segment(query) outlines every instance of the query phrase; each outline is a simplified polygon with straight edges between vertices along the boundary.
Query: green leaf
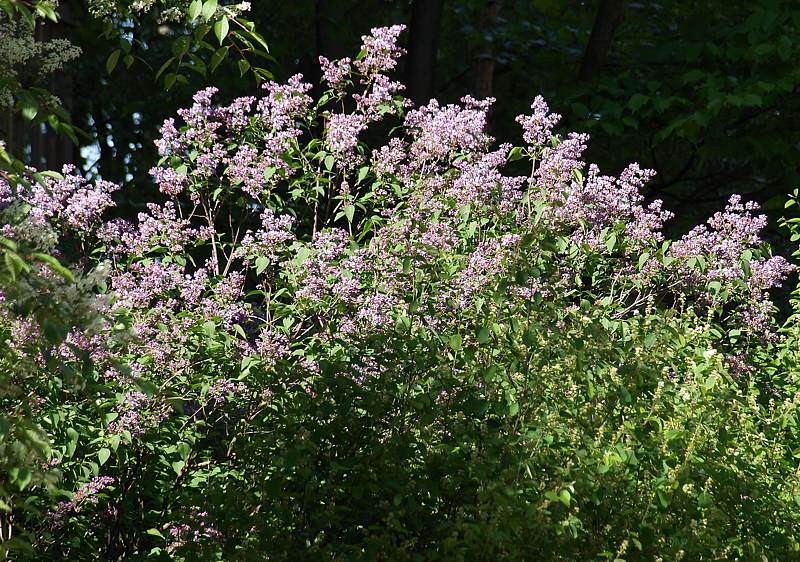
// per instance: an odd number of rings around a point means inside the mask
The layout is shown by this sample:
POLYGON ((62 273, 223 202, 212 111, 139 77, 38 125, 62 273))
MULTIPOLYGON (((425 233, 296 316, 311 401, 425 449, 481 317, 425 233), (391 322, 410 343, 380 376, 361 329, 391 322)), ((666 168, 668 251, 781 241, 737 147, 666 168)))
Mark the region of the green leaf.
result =
POLYGON ((353 221, 355 209, 356 208, 352 205, 345 205, 344 209, 344 213, 348 220, 348 222, 352 223, 353 221))
POLYGON ((150 535, 157 536, 163 539, 165 538, 159 530, 154 528, 149 528, 151 529, 146 530, 146 534, 150 535))
POLYGON ((240 72, 240 76, 243 77, 247 72, 250 68, 250 64, 246 60, 242 59, 238 61, 238 67, 240 72))
POLYGON ((638 260, 638 269, 641 271, 650 256, 650 252, 646 252, 642 254, 641 254, 638 260))
POLYGON ((189 20, 192 21, 196 19, 200 16, 202 10, 203 4, 201 0, 193 0, 190 5, 188 11, 189 20))
POLYGON ((165 76, 164 81, 165 87, 167 91, 169 91, 175 83, 178 76, 174 73, 170 73, 165 76))
POLYGON ((47 264, 50 269, 62 277, 67 281, 71 283, 75 282, 73 274, 69 269, 64 266, 54 257, 47 254, 39 253, 35 253, 31 255, 36 260, 47 264))
POLYGON ((105 464, 109 458, 111 454, 111 451, 107 448, 101 448, 98 452, 98 459, 101 466, 105 464))
POLYGON ((111 53, 107 59, 106 64, 106 70, 108 74, 111 74, 116 66, 121 55, 121 49, 116 49, 111 53))
POLYGON ((201 12, 203 17, 206 21, 210 20, 216 12, 218 5, 217 0, 206 0, 203 5, 201 12))
POLYGON ((229 22, 227 17, 223 17, 215 23, 214 28, 215 34, 221 46, 229 31, 229 22))
POLYGON ((571 499, 571 495, 569 491, 565 489, 559 493, 559 499, 565 506, 569 507, 571 499))
POLYGON ((173 62, 174 61, 174 57, 170 57, 167 61, 164 62, 157 72, 154 79, 158 80, 161 75, 173 62))
POLYGON ((26 467, 14 467, 11 472, 16 472, 14 480, 15 480, 20 491, 24 490, 32 480, 32 474, 31 470, 26 467))
POLYGON ((329 171, 331 171, 335 162, 333 155, 329 155, 325 157, 324 164, 325 168, 329 171))
POLYGON ((22 90, 17 93, 18 101, 22 116, 27 120, 33 120, 39 112, 39 105, 36 97, 27 91, 22 90))
POLYGON ((511 149, 508 155, 508 161, 516 161, 521 159, 525 157, 524 151, 522 147, 515 147, 511 149))
POLYGON ((609 252, 613 251, 617 241, 617 236, 613 233, 609 235, 609 236, 606 240, 606 246, 609 252))
POLYGON ((267 257, 261 256, 255 260, 256 272, 257 275, 261 275, 269 266, 271 262, 267 257))
POLYGON ((176 474, 180 475, 185 465, 185 461, 181 460, 179 461, 172 462, 171 465, 176 474))
POLYGON ((229 49, 229 46, 223 46, 215 51, 211 58, 211 71, 213 72, 219 65, 225 57, 229 49))
POLYGON ((22 259, 17 253, 7 250, 4 255, 4 259, 7 267, 11 275, 12 279, 16 279, 20 273, 29 271, 30 267, 22 259))
POLYGON ((459 351, 462 346, 462 338, 460 334, 452 334, 449 339, 449 346, 455 351, 459 351))
POLYGON ((627 106, 631 111, 636 112, 642 107, 649 101, 649 97, 638 93, 635 93, 629 100, 627 106))
POLYGON ((184 461, 188 459, 191 449, 190 445, 185 442, 179 442, 176 447, 179 453, 184 461))

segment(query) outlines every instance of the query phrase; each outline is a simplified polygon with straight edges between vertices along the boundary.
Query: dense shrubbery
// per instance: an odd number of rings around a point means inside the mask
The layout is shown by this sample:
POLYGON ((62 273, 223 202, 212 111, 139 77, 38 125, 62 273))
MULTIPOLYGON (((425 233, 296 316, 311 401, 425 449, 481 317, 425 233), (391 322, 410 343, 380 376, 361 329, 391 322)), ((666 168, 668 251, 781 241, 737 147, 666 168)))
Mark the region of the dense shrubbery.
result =
POLYGON ((322 61, 327 91, 315 102, 300 75, 283 84, 267 83, 263 95, 215 104, 213 87, 196 93, 194 105, 164 124, 158 146, 162 158, 151 172, 162 193, 134 223, 112 218, 115 184, 83 181, 71 168, 31 181, 2 181, 4 260, 2 316, 3 411, 21 417, 3 419, 3 532, 19 540, 7 544, 22 559, 432 559, 616 560, 791 559, 800 548, 800 482, 796 469, 797 323, 777 329, 768 294, 792 269, 782 257, 772 257, 757 235, 765 220, 738 199, 677 241, 665 240, 660 230, 670 216, 657 201, 645 206, 639 189, 651 175, 634 164, 612 178, 581 162, 586 136, 554 134, 558 120, 540 97, 520 119, 525 146, 496 146, 483 130, 492 100, 410 108, 389 76, 401 51, 395 43, 401 27, 374 29, 355 60, 322 61))

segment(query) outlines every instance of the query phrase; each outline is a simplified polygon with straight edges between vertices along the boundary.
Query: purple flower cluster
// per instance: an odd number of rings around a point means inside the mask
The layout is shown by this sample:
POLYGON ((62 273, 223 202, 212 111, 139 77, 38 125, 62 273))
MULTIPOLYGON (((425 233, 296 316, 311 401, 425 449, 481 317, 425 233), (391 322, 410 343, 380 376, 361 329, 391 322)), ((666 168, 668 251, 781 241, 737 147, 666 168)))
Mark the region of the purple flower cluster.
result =
POLYGON ((207 393, 208 400, 218 405, 222 404, 228 400, 230 396, 235 396, 246 391, 246 386, 240 382, 235 382, 229 379, 219 379, 210 386, 207 393))
POLYGON ((193 515, 191 524, 183 522, 174 522, 168 525, 166 529, 169 539, 166 549, 168 553, 172 553, 178 549, 190 545, 195 552, 200 546, 204 539, 221 540, 223 537, 222 533, 213 524, 208 521, 209 515, 206 511, 196 511, 193 515))
POLYGON ((289 341, 286 335, 266 327, 259 334, 256 344, 256 351, 261 358, 263 364, 270 368, 274 367, 279 361, 287 358, 290 354, 289 341))
POLYGON ((247 231, 235 252, 236 256, 244 259, 247 263, 251 263, 260 257, 264 257, 272 261, 276 260, 282 246, 294 240, 294 236, 291 230, 295 219, 289 215, 276 216, 272 210, 267 208, 260 214, 262 227, 255 232, 247 231))
POLYGON ((7 208, 15 201, 15 191, 8 182, 4 178, 0 177, 0 211, 7 208))
POLYGON ((153 177, 161 192, 172 197, 180 195, 185 189, 189 179, 187 175, 179 173, 171 167, 155 167, 150 169, 150 173, 153 177))
POLYGON ((33 220, 42 222, 59 221, 65 228, 81 234, 92 230, 100 223, 103 212, 114 205, 111 194, 119 189, 118 185, 102 180, 92 183, 76 174, 76 168, 71 165, 65 165, 62 171, 63 179, 47 178, 44 185, 34 184, 23 197, 31 206, 30 216, 33 220))
POLYGON ((742 203, 740 195, 733 195, 723 211, 715 213, 705 224, 697 226, 670 246, 668 256, 676 260, 673 269, 679 275, 683 287, 703 293, 711 282, 719 282, 722 287, 736 291, 737 282, 745 286, 744 305, 741 312, 743 323, 755 333, 769 334, 769 318, 771 307, 767 291, 778 286, 794 268, 785 258, 779 256, 754 258, 751 251, 762 243, 760 233, 766 225, 766 216, 752 214, 759 208, 755 202, 742 203), (692 261, 696 263, 701 259, 706 263, 704 267, 692 266, 692 261))
POLYGON ((515 120, 523 127, 523 138, 531 150, 535 150, 545 146, 553 138, 553 128, 558 124, 561 119, 561 115, 555 113, 551 113, 548 105, 545 101, 542 96, 536 96, 531 106, 532 115, 519 115, 515 120))
POLYGON ((322 70, 324 80, 332 88, 339 90, 345 87, 351 71, 351 59, 347 57, 332 61, 323 56, 319 56, 319 63, 322 70))
POLYGON ((452 298, 459 308, 465 308, 471 304, 472 299, 480 290, 489 285, 493 279, 504 270, 506 260, 517 251, 521 237, 515 234, 506 234, 499 238, 493 238, 483 242, 469 255, 467 266, 456 275, 454 282, 454 291, 452 298))
MULTIPOLYGON (((161 128, 161 137, 156 143, 162 156, 179 156, 185 164, 192 163, 188 175, 164 166, 155 167, 151 172, 163 193, 176 196, 183 192, 192 176, 200 182, 221 181, 221 175, 259 202, 269 184, 268 176, 280 169, 289 174, 291 169, 282 157, 291 147, 293 140, 301 134, 295 123, 305 117, 312 99, 306 94, 311 85, 303 83, 301 75, 295 75, 284 85, 271 82, 264 85, 267 95, 259 99, 249 96, 235 99, 226 107, 214 107, 211 102, 218 89, 209 87, 195 94, 193 106, 178 111, 186 125, 179 130, 174 119, 168 119, 161 128), (256 122, 263 132, 258 146, 245 142, 247 127, 256 122)), ((193 191, 191 197, 196 204, 198 195, 193 191)))
POLYGON ((500 168, 505 164, 507 155, 512 147, 508 145, 503 145, 496 151, 479 155, 472 159, 458 162, 454 165, 461 173, 446 189, 445 195, 451 197, 455 202, 457 208, 470 204, 480 207, 485 203, 498 204, 502 213, 510 213, 516 208, 522 196, 521 188, 525 181, 525 177, 507 177, 500 172, 500 168))
POLYGON ((187 246, 210 238, 213 233, 212 227, 207 226, 193 228, 189 219, 179 218, 178 209, 173 202, 169 201, 162 206, 151 203, 148 206, 149 213, 141 213, 137 216, 139 221, 135 228, 120 225, 119 234, 121 247, 119 252, 131 255, 145 255, 157 248, 166 248, 169 252, 176 253, 181 251, 187 246))
POLYGON ((140 437, 150 428, 155 426, 166 418, 167 412, 163 407, 145 394, 139 391, 132 391, 125 394, 122 401, 117 410, 118 417, 108 424, 108 432, 114 434, 119 434, 127 431, 134 438, 140 437))
POLYGON ((340 229, 333 229, 317 233, 314 237, 311 247, 312 255, 307 259, 298 275, 298 284, 300 288, 295 295, 297 299, 308 299, 312 301, 319 301, 325 295, 330 293, 334 285, 346 277, 343 271, 336 262, 343 256, 349 243, 349 237, 346 232, 340 229))
POLYGON ((397 60, 406 52, 396 44, 399 36, 405 29, 405 25, 396 25, 389 27, 372 28, 370 35, 362 36, 362 51, 365 53, 363 57, 355 61, 356 68, 365 76, 370 77, 393 70, 397 64, 397 60))
POLYGON ((267 183, 265 176, 268 168, 280 165, 277 159, 273 158, 269 161, 265 159, 265 155, 250 145, 245 144, 239 147, 238 151, 226 160, 228 166, 224 173, 229 177, 234 185, 240 185, 242 190, 258 202, 267 183))
POLYGON ((366 127, 366 120, 364 116, 358 113, 348 114, 334 114, 329 115, 327 128, 326 141, 329 148, 336 156, 341 167, 348 170, 360 162, 356 152, 358 144, 358 136, 366 127))
POLYGON ((488 111, 495 100, 491 98, 480 102, 466 95, 462 100, 464 108, 453 104, 441 107, 436 100, 431 100, 427 105, 411 111, 406 115, 405 124, 412 139, 412 143, 409 152, 409 161, 415 171, 421 171, 430 166, 438 163, 449 164, 451 158, 463 153, 483 152, 493 139, 485 133, 488 111))
POLYGON ((59 529, 63 527, 66 519, 70 514, 83 512, 88 505, 94 506, 99 503, 99 499, 98 495, 115 482, 114 478, 106 476, 93 477, 88 483, 82 485, 74 495, 70 501, 63 501, 59 502, 55 509, 48 514, 50 525, 53 530, 59 529))

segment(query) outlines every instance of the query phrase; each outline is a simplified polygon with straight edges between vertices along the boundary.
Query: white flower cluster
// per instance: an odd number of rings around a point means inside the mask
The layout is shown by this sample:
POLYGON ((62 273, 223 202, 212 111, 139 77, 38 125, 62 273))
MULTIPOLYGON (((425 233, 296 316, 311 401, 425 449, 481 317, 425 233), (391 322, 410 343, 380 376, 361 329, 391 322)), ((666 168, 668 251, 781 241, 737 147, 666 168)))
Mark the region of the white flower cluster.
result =
POLYGON ((14 104, 13 89, 15 84, 39 81, 62 68, 64 64, 77 58, 82 51, 66 39, 58 38, 45 41, 37 41, 34 36, 34 28, 23 20, 10 20, 4 15, 0 15, 0 80, 3 84, 0 88, 0 108, 6 108, 14 104))

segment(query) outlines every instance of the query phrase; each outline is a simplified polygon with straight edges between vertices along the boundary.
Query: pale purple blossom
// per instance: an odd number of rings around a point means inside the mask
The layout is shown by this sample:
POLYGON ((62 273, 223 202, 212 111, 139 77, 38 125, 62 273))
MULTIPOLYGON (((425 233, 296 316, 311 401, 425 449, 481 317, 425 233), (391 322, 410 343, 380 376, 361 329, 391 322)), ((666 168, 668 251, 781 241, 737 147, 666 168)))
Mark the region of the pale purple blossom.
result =
POLYGON ((331 61, 320 55, 319 60, 320 66, 323 74, 323 78, 331 88, 340 89, 344 87, 351 71, 351 59, 346 57, 338 60, 331 61))
POLYGON ((266 207, 260 216, 261 226, 256 232, 247 231, 235 252, 235 256, 240 257, 250 264, 260 257, 275 261, 281 249, 295 239, 291 229, 295 221, 290 215, 277 215, 270 209, 266 207))
POLYGON ((364 130, 366 123, 364 116, 355 113, 353 114, 331 114, 328 118, 328 122, 326 131, 326 141, 331 151, 335 154, 340 165, 344 168, 352 168, 359 160, 356 154, 356 149, 358 145, 358 136, 364 130))
POLYGON ((175 197, 181 194, 184 190, 188 182, 188 176, 185 174, 178 173, 174 168, 160 166, 151 168, 150 173, 153 177, 161 192, 170 196, 175 197))
POLYGON ((76 514, 82 512, 89 506, 95 506, 99 503, 99 499, 98 495, 104 491, 116 481, 113 477, 105 476, 95 476, 87 483, 83 484, 73 496, 70 501, 60 501, 54 510, 50 511, 48 516, 51 529, 56 530, 62 528, 65 523, 65 519, 71 514, 76 514))
POLYGON ((548 143, 553 136, 553 129, 561 119, 561 115, 555 113, 551 113, 548 105, 542 96, 536 96, 531 106, 532 115, 520 115, 515 120, 522 125, 523 131, 523 138, 528 145, 533 148, 543 147, 548 143))
POLYGON ((241 382, 236 382, 229 379, 219 379, 210 386, 207 393, 207 399, 219 405, 227 401, 231 396, 235 396, 241 394, 246 391, 246 385, 241 382))
POLYGON ((31 205, 30 216, 33 220, 41 221, 58 220, 68 229, 83 233, 91 230, 99 224, 104 210, 115 206, 110 194, 120 189, 118 185, 99 179, 93 184, 76 174, 76 168, 71 165, 65 165, 62 171, 63 179, 46 178, 45 185, 34 184, 24 198, 31 205))
POLYGON ((362 58, 355 61, 356 68, 363 74, 369 77, 389 71, 394 69, 400 56, 406 51, 397 45, 398 36, 405 30, 405 25, 395 25, 390 27, 379 27, 371 29, 370 35, 362 36, 362 50, 365 54, 362 58))

